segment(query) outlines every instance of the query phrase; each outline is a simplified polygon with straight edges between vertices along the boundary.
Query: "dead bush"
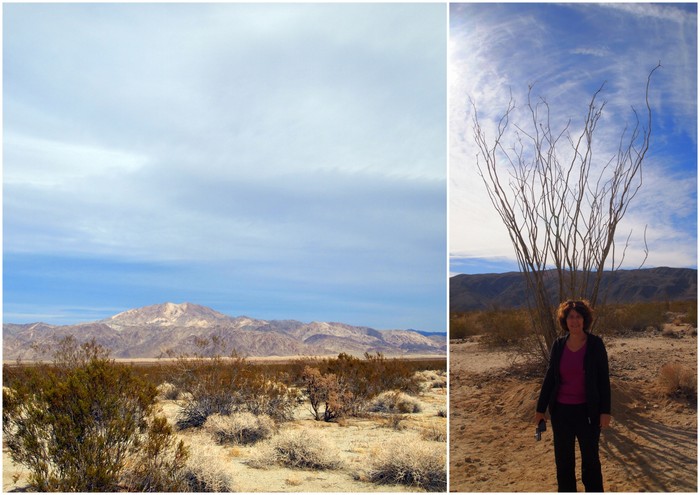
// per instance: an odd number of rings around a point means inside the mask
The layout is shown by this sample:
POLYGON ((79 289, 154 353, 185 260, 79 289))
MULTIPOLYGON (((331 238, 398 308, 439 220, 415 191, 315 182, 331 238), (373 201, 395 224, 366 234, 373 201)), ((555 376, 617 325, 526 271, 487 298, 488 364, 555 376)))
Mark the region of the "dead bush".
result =
POLYGON ((227 470, 226 462, 217 451, 209 446, 206 439, 194 437, 189 446, 189 456, 184 469, 184 474, 188 489, 187 491, 198 492, 234 492, 234 481, 232 476, 227 470))
POLYGON ((385 427, 390 428, 397 431, 402 431, 406 429, 405 421, 408 416, 401 414, 391 414, 386 417, 383 423, 385 427))
POLYGON ((210 433, 214 438, 218 444, 225 444, 230 443, 242 445, 253 444, 261 440, 269 438, 273 435, 275 428, 274 421, 267 415, 257 415, 247 412, 235 413, 229 416, 225 416, 217 414, 210 416, 204 424, 204 430, 210 433))
POLYGON ((416 379, 421 385, 424 390, 428 390, 438 388, 447 388, 447 379, 446 374, 440 371, 432 370, 424 370, 416 372, 416 379))
POLYGON ((419 413, 423 410, 420 401, 400 391, 388 391, 380 394, 374 398, 370 407, 370 412, 395 413, 419 413))
POLYGON ((683 336, 678 332, 676 332, 673 328, 669 327, 665 327, 662 331, 662 336, 668 338, 680 338, 683 336))
POLYGON ((352 393, 348 389, 345 383, 332 373, 322 375, 319 369, 307 366, 304 370, 303 375, 305 385, 305 389, 314 417, 317 421, 321 419, 327 422, 345 415, 351 410, 354 398, 352 393))
POLYGON ((695 401, 697 396, 697 378, 695 370, 678 363, 668 363, 661 367, 659 377, 659 382, 662 389, 668 396, 677 397, 684 397, 691 401, 695 401))
POLYGON ((444 492, 447 487, 446 448, 444 444, 438 444, 415 437, 407 436, 387 443, 381 450, 369 460, 368 479, 376 484, 398 484, 421 488, 427 491, 444 492))
POLYGON ((252 467, 264 468, 273 465, 280 465, 285 467, 315 470, 329 470, 338 469, 343 465, 339 459, 340 451, 320 433, 314 430, 287 430, 269 440, 249 463, 252 467))
POLYGON ((452 340, 459 340, 482 333, 481 327, 476 319, 476 314, 473 312, 460 312, 454 313, 450 312, 449 331, 449 338, 452 340))
POLYGON ((445 425, 430 425, 421 429, 420 435, 423 440, 439 442, 447 442, 447 433, 445 425))
POLYGON ((161 400, 174 400, 178 399, 179 395, 179 391, 177 387, 173 384, 168 382, 163 382, 156 387, 157 393, 157 398, 161 400))
POLYGON ((184 355, 177 358, 172 374, 177 386, 183 393, 181 397, 187 397, 178 416, 177 426, 182 429, 202 426, 210 415, 218 414, 226 416, 238 412, 250 412, 257 415, 267 415, 278 421, 285 421, 291 419, 297 402, 297 392, 284 384, 266 375, 260 367, 250 363, 232 351, 229 357, 225 357, 220 353, 221 340, 213 336, 210 340, 200 339, 199 345, 206 349, 212 345, 214 349, 200 355, 190 356, 184 355))

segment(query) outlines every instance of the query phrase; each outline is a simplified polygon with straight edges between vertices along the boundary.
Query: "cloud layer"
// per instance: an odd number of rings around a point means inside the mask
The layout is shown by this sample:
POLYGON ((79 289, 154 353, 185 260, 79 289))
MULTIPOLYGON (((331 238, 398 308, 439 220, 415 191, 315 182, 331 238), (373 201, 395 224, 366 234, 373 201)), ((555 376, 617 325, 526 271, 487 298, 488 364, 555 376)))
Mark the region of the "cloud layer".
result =
MULTIPOLYGON (((190 299, 206 295, 224 311, 264 312, 257 304, 278 302, 276 312, 257 316, 324 319, 335 317, 327 307, 345 307, 336 318, 381 327, 406 325, 444 330, 445 202, 445 5, 410 5, 76 4, 72 5, 18 4, 5 8, 4 251, 18 262, 55 257, 54 265, 81 258, 103 261, 91 267, 96 275, 112 262, 146 275, 140 285, 132 280, 128 290, 153 285, 136 303, 153 304, 176 294, 190 299), (192 296, 172 288, 185 271, 197 289, 192 296), (296 311, 299 292, 325 294, 296 311), (230 285, 255 288, 256 300, 230 285), (149 269, 155 266, 171 267, 155 277, 149 269)), ((26 303, 13 297, 23 275, 8 262, 6 266, 5 307, 26 303)), ((122 300, 125 287, 116 281, 94 305, 113 307, 109 297, 122 300)), ((91 306, 82 297, 75 297, 73 307, 91 306)))

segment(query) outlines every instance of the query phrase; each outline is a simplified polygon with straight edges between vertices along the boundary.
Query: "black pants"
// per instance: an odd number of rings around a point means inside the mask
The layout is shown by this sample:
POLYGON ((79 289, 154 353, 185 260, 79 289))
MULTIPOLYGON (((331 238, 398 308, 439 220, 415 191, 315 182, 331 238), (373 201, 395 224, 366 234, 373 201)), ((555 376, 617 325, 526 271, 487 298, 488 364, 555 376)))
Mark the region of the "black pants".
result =
POLYGON ((599 458, 599 442, 600 434, 599 417, 589 419, 585 404, 577 405, 557 404, 551 418, 555 453, 558 487, 559 492, 577 492, 575 469, 575 440, 578 439, 582 463, 581 469, 583 482, 586 492, 603 492, 603 484, 601 466, 599 458))

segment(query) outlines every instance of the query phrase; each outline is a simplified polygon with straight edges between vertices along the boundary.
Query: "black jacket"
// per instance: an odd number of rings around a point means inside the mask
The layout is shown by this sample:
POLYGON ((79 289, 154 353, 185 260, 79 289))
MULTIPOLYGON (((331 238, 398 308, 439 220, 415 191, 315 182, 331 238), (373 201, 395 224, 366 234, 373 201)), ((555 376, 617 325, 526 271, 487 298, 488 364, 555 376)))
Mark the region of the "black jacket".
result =
MULTIPOLYGON (((586 399, 589 419, 597 417, 601 414, 611 414, 611 393, 609 373, 608 358, 605 346, 601 338, 595 335, 588 334, 586 352, 584 359, 585 387, 586 399)), ((561 381, 561 376, 559 371, 561 357, 569 334, 558 338, 552 346, 548 369, 544 379, 537 404, 537 412, 544 413, 549 406, 550 416, 556 407, 556 401, 561 381)))

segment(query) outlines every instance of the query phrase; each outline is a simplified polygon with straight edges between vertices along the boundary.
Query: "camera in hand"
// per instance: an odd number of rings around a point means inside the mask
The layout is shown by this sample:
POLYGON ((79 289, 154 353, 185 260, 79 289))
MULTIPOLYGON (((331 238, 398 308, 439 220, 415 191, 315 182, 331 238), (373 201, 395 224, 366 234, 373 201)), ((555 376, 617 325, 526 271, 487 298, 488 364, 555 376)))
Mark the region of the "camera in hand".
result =
POLYGON ((535 437, 536 440, 539 441, 541 440, 541 433, 545 431, 546 431, 546 424, 545 420, 540 420, 536 428, 535 437))

